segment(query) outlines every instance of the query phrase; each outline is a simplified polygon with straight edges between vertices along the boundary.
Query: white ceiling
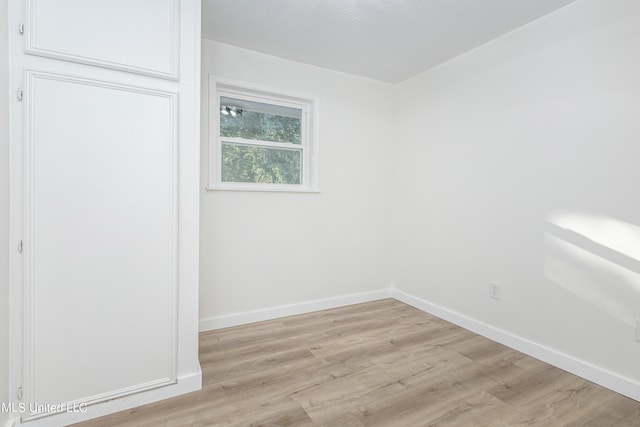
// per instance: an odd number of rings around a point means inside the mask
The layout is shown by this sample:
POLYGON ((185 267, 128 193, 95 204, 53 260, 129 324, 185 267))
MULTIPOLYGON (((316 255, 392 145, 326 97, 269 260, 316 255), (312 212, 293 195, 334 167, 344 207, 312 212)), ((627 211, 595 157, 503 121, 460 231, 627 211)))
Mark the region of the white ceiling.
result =
POLYGON ((284 58, 393 83, 409 78, 570 3, 576 0, 203 0, 203 34, 206 38, 284 58))

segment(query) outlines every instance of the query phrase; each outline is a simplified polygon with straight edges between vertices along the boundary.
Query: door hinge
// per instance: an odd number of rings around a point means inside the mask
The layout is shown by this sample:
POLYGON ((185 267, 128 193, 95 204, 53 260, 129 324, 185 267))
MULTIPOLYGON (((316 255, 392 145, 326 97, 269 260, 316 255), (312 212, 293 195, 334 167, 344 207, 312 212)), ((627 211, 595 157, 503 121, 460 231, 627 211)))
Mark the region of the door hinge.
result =
POLYGON ((22 253, 23 251, 23 242, 21 239, 18 244, 18 252, 22 253))
POLYGON ((21 35, 25 34, 24 33, 24 23, 20 22, 18 24, 18 33, 21 35))
POLYGON ((23 396, 23 387, 21 386, 22 387, 18 387, 17 392, 17 398, 18 400, 22 400, 23 396))
POLYGON ((21 102, 23 99, 23 91, 22 89, 18 89, 16 93, 16 97, 19 102, 21 102))

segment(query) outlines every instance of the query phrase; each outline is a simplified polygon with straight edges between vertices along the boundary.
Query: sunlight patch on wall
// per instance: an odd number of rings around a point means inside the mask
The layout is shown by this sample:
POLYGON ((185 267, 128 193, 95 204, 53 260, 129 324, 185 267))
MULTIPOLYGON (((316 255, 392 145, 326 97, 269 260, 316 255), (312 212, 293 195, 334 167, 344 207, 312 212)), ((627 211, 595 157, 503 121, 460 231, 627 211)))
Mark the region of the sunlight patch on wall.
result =
POLYGON ((547 217, 548 222, 568 231, 572 231, 593 241, 603 246, 632 258, 636 260, 640 260, 640 227, 618 219, 603 215, 597 214, 578 212, 574 212, 567 210, 556 210, 547 217))
POLYGON ((547 231, 545 235, 545 252, 544 273, 546 278, 624 324, 633 327, 640 310, 640 227, 617 219, 598 214, 582 213, 564 210, 552 212, 547 218, 547 231))

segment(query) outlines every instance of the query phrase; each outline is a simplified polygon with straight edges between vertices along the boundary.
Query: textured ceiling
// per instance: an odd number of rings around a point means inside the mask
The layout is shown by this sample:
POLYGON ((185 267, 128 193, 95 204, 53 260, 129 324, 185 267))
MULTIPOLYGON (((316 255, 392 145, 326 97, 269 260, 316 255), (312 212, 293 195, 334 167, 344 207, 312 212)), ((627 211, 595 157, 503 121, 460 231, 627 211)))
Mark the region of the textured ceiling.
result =
POLYGON ((568 4, 576 0, 203 0, 203 34, 206 38, 284 58, 393 83, 407 79, 475 47, 568 4))

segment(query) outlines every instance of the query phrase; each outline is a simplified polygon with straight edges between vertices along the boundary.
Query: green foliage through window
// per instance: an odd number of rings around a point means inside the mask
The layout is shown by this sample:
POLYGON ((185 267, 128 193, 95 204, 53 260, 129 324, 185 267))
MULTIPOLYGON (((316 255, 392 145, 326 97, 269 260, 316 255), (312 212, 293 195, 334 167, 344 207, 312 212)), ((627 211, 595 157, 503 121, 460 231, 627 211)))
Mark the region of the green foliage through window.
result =
POLYGON ((285 184, 301 184, 301 150, 279 149, 256 146, 222 143, 222 182, 231 182, 262 183, 285 184))
POLYGON ((302 109, 244 99, 220 96, 219 124, 221 149, 221 182, 281 184, 302 184, 302 157, 303 153, 302 138, 302 109), (299 145, 299 149, 273 147, 277 145, 283 144, 299 145), (234 137, 234 141, 225 140, 234 137))
POLYGON ((230 116, 220 115, 220 136, 225 137, 232 137, 255 140, 260 140, 274 142, 301 144, 301 126, 300 119, 296 118, 279 116, 251 111, 244 110, 241 116, 234 117, 230 116))

